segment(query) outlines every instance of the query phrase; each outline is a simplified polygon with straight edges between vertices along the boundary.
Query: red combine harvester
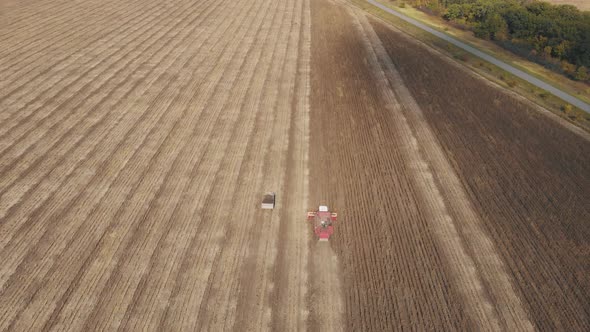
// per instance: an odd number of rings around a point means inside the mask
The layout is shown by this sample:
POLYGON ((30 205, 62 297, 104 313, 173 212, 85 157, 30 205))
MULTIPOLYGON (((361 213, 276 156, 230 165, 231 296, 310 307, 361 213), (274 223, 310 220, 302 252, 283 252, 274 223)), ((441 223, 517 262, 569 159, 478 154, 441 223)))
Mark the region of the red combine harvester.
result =
POLYGON ((313 222, 314 232, 318 236, 320 241, 328 241, 330 237, 334 231, 334 227, 333 223, 337 222, 337 213, 330 212, 327 206, 319 206, 318 211, 312 212, 307 212, 307 220, 313 222))

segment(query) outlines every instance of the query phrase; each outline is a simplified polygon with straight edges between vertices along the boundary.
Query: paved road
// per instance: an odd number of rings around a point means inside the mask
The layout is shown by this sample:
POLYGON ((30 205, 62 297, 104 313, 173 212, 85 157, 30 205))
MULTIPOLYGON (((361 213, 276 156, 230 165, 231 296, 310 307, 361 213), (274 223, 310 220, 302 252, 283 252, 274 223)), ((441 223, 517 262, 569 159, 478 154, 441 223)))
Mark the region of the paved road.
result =
POLYGON ((590 114, 590 104, 587 103, 549 84, 506 63, 497 59, 492 56, 481 51, 471 46, 430 27, 421 22, 411 18, 384 5, 374 0, 366 0, 371 4, 382 9, 387 12, 394 15, 407 22, 436 36, 474 55, 501 68, 522 79, 544 90, 581 109, 590 114))

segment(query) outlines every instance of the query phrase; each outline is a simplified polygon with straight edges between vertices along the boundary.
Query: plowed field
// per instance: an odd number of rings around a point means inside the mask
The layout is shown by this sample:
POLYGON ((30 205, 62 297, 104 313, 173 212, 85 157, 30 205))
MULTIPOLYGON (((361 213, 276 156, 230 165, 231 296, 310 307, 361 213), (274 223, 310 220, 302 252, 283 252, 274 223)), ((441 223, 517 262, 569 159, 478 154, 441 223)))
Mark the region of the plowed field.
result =
POLYGON ((509 93, 489 84, 402 33, 347 7, 344 2, 312 1, 312 27, 310 183, 310 202, 324 200, 338 210, 342 222, 332 243, 341 263, 346 324, 350 329, 382 331, 403 328, 422 330, 529 330, 535 328, 554 330, 588 330, 590 317, 588 267, 590 243, 590 146, 587 135, 570 128, 509 93))
POLYGON ((394 29, 363 14, 343 0, 252 0, 98 1, 0 0, 0 330, 108 330, 201 331, 319 330, 384 331, 411 328, 421 330, 590 330, 590 148, 588 137, 528 103, 488 83, 394 29), (331 242, 317 242, 304 215, 319 204, 327 204, 340 214, 331 242), (267 190, 278 193, 275 210, 260 210, 260 201, 267 190))

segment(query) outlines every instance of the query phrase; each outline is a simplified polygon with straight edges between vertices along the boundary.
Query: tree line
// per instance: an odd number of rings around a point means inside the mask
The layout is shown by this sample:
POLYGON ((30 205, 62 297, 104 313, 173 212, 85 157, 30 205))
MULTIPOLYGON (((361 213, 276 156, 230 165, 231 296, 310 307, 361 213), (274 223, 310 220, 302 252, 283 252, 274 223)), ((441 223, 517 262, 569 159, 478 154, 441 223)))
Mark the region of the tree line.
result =
POLYGON ((552 69, 561 72, 574 79, 590 83, 590 12, 582 11, 571 5, 553 5, 546 2, 534 0, 407 0, 406 2, 430 13, 440 15, 446 20, 462 28, 472 30, 477 37, 494 41, 509 50, 552 69))

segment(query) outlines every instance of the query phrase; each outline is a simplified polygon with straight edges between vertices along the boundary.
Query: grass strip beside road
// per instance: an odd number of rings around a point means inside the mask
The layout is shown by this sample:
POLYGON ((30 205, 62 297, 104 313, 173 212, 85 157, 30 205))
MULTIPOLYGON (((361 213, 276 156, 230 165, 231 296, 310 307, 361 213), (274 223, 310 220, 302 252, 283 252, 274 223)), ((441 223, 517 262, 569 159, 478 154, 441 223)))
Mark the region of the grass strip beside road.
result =
POLYGON ((564 118, 571 122, 575 123, 590 132, 590 105, 584 101, 550 85, 534 76, 494 58, 490 55, 483 52, 444 33, 373 0, 350 0, 352 3, 375 16, 388 22, 399 28, 405 33, 453 57, 488 79, 519 94, 564 118), (567 95, 571 97, 566 100, 553 94, 554 90, 562 91, 559 95, 567 95), (502 63, 509 68, 515 69, 513 74, 495 63, 502 63), (525 78, 516 75, 521 72, 525 78), (494 62, 488 62, 488 58, 495 60, 494 62), (463 44, 467 48, 462 48, 458 45, 463 44), (476 54, 471 53, 470 50, 475 50, 476 54), (533 83, 541 82, 540 86, 533 83), (548 92, 547 87, 553 91, 548 92))

